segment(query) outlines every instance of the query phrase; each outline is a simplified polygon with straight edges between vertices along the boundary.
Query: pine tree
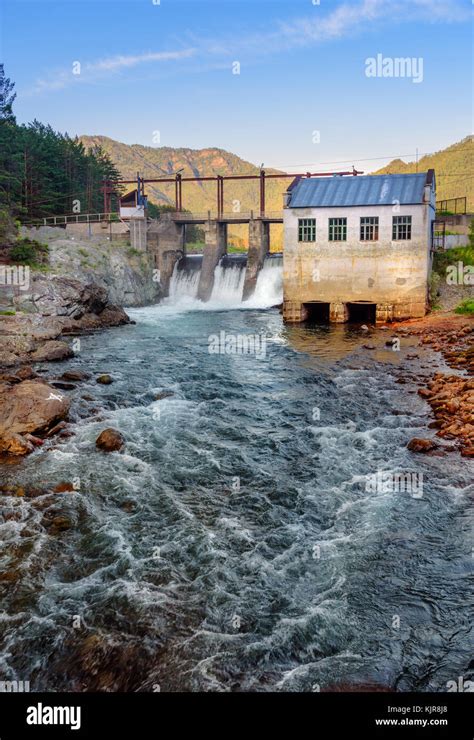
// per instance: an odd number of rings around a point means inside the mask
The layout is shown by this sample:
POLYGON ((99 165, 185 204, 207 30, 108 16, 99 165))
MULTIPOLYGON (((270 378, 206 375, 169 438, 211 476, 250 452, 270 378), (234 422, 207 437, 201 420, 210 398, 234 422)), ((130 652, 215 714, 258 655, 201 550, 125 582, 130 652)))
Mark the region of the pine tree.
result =
POLYGON ((13 93, 15 85, 5 76, 4 65, 0 63, 0 121, 8 120, 13 121, 15 120, 12 108, 14 101, 16 97, 16 93, 13 93))

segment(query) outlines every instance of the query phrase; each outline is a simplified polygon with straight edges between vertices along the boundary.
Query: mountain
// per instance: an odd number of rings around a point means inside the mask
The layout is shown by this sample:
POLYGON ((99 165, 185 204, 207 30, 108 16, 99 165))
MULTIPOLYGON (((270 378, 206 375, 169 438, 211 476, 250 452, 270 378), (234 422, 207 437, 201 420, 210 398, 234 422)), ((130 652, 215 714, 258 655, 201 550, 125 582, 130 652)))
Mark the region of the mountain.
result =
MULTIPOLYGON (((134 179, 138 171, 146 178, 155 178, 168 175, 182 169, 182 177, 243 174, 258 174, 259 168, 231 153, 219 148, 196 150, 186 148, 148 147, 140 145, 127 145, 104 136, 81 136, 81 141, 87 149, 99 144, 110 157, 125 179, 134 179)), ((436 153, 424 156, 418 161, 418 172, 433 168, 436 172, 438 200, 467 195, 469 212, 474 211, 474 184, 472 176, 474 160, 474 136, 468 136, 463 140, 436 153)), ((259 181, 240 180, 225 183, 224 196, 224 211, 232 211, 240 202, 240 210, 246 211, 259 209, 259 181)), ((183 183, 183 207, 190 211, 198 213, 216 210, 216 182, 183 183)), ((271 180, 266 183, 266 211, 279 211, 282 207, 282 196, 288 181, 280 180, 271 180)), ((147 185, 146 191, 152 203, 174 205, 174 183, 147 185)), ((416 172, 416 163, 397 159, 375 173, 405 173, 416 172)), ((233 227, 229 239, 237 244, 247 243, 247 229, 243 227, 233 227)), ((271 232, 272 248, 280 248, 282 243, 282 226, 274 225, 271 232)), ((266 172, 278 172, 268 168, 266 172)))
MULTIPOLYGON (((471 135, 445 149, 422 157, 418 162, 418 171, 423 172, 433 167, 436 173, 437 193, 437 200, 441 200, 466 196, 468 212, 474 212, 474 137, 471 135)), ((397 174, 412 173, 417 171, 416 162, 405 162, 400 159, 395 159, 386 166, 373 174, 397 174)))
MULTIPOLYGON (((103 136, 81 136, 81 141, 87 149, 99 144, 106 153, 108 153, 122 174, 124 179, 135 179, 138 171, 143 177, 151 179, 168 175, 182 169, 182 177, 249 174, 259 174, 259 168, 231 153, 218 148, 195 150, 187 148, 149 147, 138 145, 126 145, 103 136)), ((224 183, 224 211, 232 211, 240 205, 240 211, 259 210, 259 180, 241 180, 224 183)), ((216 182, 204 182, 200 183, 182 183, 183 208, 196 213, 216 211, 216 182)), ((173 183, 147 184, 146 189, 150 201, 156 204, 175 205, 175 188, 173 183)), ((283 200, 283 195, 286 185, 284 180, 271 180, 266 182, 266 211, 281 211, 283 200)), ((246 241, 247 229, 242 227, 232 227, 232 237, 235 242, 246 241)), ((275 247, 281 245, 282 227, 275 224, 272 228, 272 243, 275 247)), ((278 170, 266 169, 270 173, 274 173, 278 170)))

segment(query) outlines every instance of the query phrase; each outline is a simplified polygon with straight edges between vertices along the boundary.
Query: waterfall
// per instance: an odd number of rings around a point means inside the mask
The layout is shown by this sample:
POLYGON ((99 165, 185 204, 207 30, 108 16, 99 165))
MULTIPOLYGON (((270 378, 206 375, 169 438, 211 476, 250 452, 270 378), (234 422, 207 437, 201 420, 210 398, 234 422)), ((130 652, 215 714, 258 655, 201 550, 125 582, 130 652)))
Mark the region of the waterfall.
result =
POLYGON ((242 297, 247 260, 246 254, 231 254, 223 256, 216 268, 213 291, 209 302, 203 303, 197 299, 197 294, 202 262, 202 255, 190 255, 182 258, 175 266, 170 285, 169 297, 165 300, 168 305, 185 305, 200 310, 213 310, 237 308, 267 308, 282 303, 282 255, 278 253, 268 255, 258 277, 255 293, 247 301, 243 302, 242 297))

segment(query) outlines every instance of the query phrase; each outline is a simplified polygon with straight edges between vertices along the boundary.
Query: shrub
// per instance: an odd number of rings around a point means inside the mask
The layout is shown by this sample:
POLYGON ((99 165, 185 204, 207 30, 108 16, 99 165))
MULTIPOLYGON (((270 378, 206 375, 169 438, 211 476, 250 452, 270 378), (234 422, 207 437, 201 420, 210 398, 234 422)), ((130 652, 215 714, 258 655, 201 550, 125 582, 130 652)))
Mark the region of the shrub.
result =
POLYGON ((470 315, 474 315, 474 299, 467 299, 462 301, 460 305, 455 309, 455 313, 459 314, 470 315))
POLYGON ((32 266, 44 264, 47 258, 48 252, 48 246, 37 241, 27 238, 19 239, 10 250, 10 257, 11 261, 32 266))

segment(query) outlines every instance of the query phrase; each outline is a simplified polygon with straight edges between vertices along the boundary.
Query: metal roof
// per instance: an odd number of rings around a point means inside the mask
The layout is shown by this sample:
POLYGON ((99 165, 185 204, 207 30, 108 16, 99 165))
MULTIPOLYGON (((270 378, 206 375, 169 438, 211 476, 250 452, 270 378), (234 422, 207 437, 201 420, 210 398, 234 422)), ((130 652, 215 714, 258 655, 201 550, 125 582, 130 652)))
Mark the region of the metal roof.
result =
POLYGON ((327 207, 381 205, 391 205, 395 202, 403 205, 423 203, 424 188, 427 183, 427 172, 412 174, 394 174, 359 176, 340 176, 313 178, 302 178, 295 183, 291 191, 289 208, 327 207))

